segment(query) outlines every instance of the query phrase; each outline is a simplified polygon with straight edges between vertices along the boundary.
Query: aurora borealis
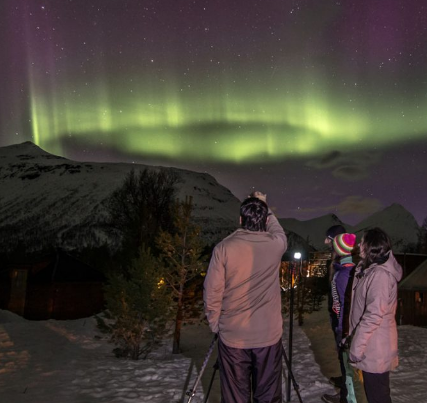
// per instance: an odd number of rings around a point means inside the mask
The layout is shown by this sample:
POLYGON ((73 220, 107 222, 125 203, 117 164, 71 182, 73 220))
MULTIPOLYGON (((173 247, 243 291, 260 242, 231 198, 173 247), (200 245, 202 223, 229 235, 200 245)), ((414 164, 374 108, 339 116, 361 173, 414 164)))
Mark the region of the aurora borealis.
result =
POLYGON ((48 152, 79 160, 106 161, 131 161, 176 166, 209 173, 241 199, 254 188, 268 192, 279 216, 305 219, 333 212, 343 220, 352 223, 394 202, 402 204, 420 221, 426 216, 427 125, 427 6, 416 0, 368 1, 307 1, 146 0, 6 0, 1 3, 0 75, 2 94, 0 109, 0 146, 31 140, 48 152))

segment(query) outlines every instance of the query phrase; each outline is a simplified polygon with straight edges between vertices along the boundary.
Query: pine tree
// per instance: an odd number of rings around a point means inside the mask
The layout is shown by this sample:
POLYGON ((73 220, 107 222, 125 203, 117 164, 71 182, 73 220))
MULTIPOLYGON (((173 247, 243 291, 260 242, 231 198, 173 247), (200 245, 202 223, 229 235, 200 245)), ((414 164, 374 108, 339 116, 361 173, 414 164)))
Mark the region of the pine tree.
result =
POLYGON ((173 234, 166 231, 161 231, 157 239, 157 245, 161 252, 161 256, 165 265, 165 272, 164 276, 166 283, 170 288, 176 302, 175 330, 173 340, 173 353, 180 353, 180 334, 183 321, 183 317, 185 309, 184 304, 184 294, 187 286, 190 281, 201 274, 204 268, 203 245, 200 238, 200 228, 191 222, 192 204, 192 198, 187 198, 182 202, 177 202, 174 209, 174 221, 175 229, 173 234))
POLYGON ((140 246, 144 244, 152 248, 156 246, 154 240, 160 228, 167 230, 171 228, 173 221, 171 210, 176 197, 175 193, 178 177, 173 172, 163 169, 157 171, 145 169, 137 173, 132 169, 126 177, 121 186, 117 188, 107 202, 107 210, 109 214, 109 224, 122 240, 122 249, 125 255, 121 257, 121 261, 135 258, 138 253, 140 246))
POLYGON ((126 273, 114 273, 109 276, 109 282, 105 289, 105 299, 109 315, 113 321, 112 325, 107 325, 112 335, 111 340, 119 347, 115 350, 117 356, 128 356, 136 360, 143 354, 147 354, 157 341, 164 329, 167 318, 167 310, 170 305, 170 301, 166 287, 162 284, 162 274, 159 270, 159 263, 152 255, 149 248, 142 247, 138 257, 133 260, 126 273))

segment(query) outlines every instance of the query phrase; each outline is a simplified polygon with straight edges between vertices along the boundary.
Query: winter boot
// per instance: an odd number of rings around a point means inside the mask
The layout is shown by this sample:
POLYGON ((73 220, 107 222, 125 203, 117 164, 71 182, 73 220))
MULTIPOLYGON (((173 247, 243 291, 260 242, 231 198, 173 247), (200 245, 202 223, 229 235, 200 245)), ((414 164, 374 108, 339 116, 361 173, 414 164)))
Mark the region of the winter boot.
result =
POLYGON ((341 388, 342 386, 342 376, 339 376, 335 377, 330 377, 329 379, 329 383, 333 385, 333 386, 337 388, 341 388))
POLYGON ((322 401, 326 403, 347 403, 347 400, 345 399, 341 399, 340 394, 341 393, 338 393, 334 395, 325 394, 321 397, 322 401))

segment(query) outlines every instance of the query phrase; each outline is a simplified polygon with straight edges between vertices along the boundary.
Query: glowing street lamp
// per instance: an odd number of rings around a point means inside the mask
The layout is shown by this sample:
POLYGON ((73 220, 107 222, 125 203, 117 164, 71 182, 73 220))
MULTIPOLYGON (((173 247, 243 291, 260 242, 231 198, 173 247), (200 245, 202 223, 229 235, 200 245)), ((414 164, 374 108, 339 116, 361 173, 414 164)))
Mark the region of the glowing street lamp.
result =
MULTIPOLYGON (((294 285, 296 281, 296 276, 294 266, 291 270, 291 287, 290 298, 289 321, 289 348, 288 346, 289 354, 288 380, 287 387, 287 394, 286 401, 289 402, 290 400, 291 388, 291 384, 292 378, 291 380, 292 362, 292 353, 293 331, 293 322, 294 300, 294 285)), ((300 269, 301 271, 302 259, 302 254, 299 252, 294 252, 294 259, 300 262, 300 269)))

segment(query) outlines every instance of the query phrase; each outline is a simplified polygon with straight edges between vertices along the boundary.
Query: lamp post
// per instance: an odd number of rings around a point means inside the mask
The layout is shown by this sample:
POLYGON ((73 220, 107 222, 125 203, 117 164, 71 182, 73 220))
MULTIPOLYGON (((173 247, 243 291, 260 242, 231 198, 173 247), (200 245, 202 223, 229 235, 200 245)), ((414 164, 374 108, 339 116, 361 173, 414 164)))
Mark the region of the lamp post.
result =
MULTIPOLYGON (((289 402, 291 393, 291 382, 292 360, 292 354, 293 332, 293 328, 294 294, 294 284, 296 280, 296 275, 295 266, 293 263, 291 273, 291 282, 290 297, 289 320, 289 336, 288 340, 289 360, 288 376, 287 391, 286 401, 289 402)), ((301 252, 294 252, 294 260, 301 260, 301 252)))

